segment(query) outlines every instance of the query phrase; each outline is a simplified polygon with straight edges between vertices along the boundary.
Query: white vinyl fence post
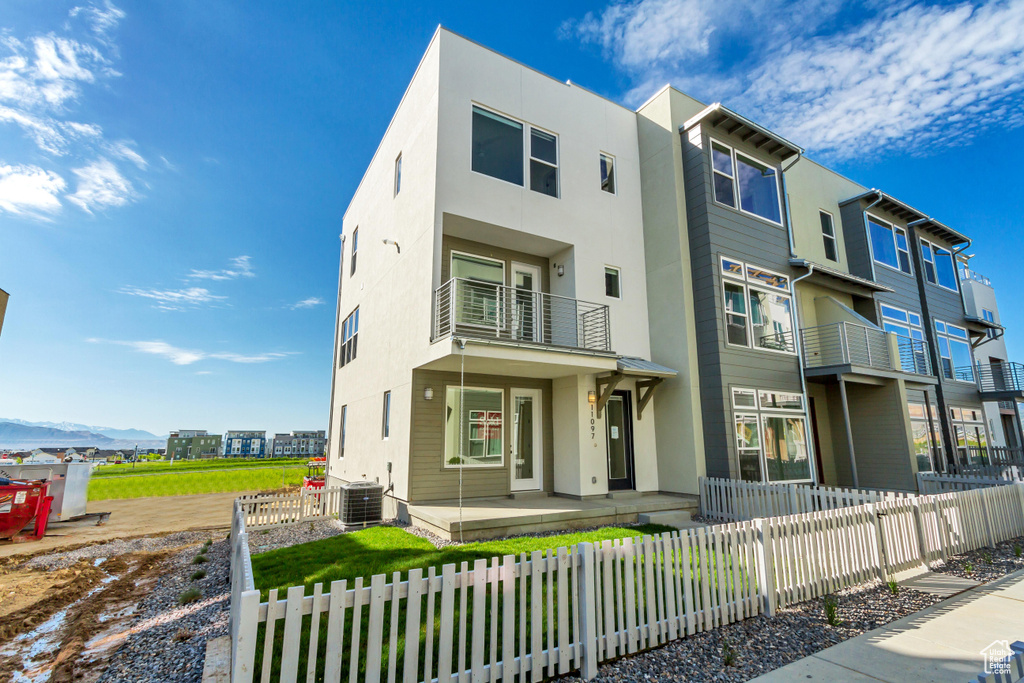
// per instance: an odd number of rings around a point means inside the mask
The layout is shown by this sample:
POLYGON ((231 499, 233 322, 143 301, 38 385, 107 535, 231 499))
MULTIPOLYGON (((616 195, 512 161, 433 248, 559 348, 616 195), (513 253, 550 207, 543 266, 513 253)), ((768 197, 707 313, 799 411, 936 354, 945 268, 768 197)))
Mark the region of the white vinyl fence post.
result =
POLYGON ((241 593, 239 606, 237 613, 238 624, 232 628, 234 638, 231 649, 231 683, 250 683, 254 676, 256 644, 259 621, 260 599, 260 591, 252 590, 241 593))
POLYGON ((888 579, 888 559, 886 550, 884 520, 885 512, 880 503, 872 503, 870 509, 870 513, 874 521, 878 551, 878 574, 880 579, 884 584, 888 579))
POLYGON ((593 543, 578 543, 577 549, 580 560, 579 585, 579 620, 581 632, 580 645, 582 651, 580 676, 585 681, 593 680, 597 675, 596 594, 595 571, 595 555, 593 543))
POLYGON ((776 606, 776 591, 774 569, 774 561, 770 536, 770 522, 762 519, 752 520, 756 529, 755 546, 758 585, 763 611, 770 617, 775 616, 776 606))

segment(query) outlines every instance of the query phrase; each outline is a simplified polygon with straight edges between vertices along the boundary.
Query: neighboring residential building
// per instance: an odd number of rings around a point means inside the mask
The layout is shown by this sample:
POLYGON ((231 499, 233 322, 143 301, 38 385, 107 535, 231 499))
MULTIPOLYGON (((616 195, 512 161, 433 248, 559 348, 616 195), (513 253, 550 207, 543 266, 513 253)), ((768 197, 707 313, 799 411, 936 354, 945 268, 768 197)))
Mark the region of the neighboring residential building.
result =
POLYGON ((994 325, 966 311, 954 263, 971 239, 890 195, 858 184, 804 157, 802 147, 719 104, 708 106, 666 85, 635 113, 573 84, 559 82, 441 28, 436 32, 344 216, 328 476, 334 482, 368 478, 391 483, 400 515, 404 506, 535 492, 583 498, 627 491, 696 494, 700 475, 912 490, 919 471, 987 461, 983 400, 1024 400, 1024 375, 994 389, 973 366, 970 349, 985 344, 994 325))
POLYGON ((170 459, 186 459, 215 457, 220 455, 222 435, 212 435, 203 430, 179 430, 170 433, 167 443, 166 456, 170 459))
MULTIPOLYGON (((994 291, 989 278, 969 268, 967 263, 962 263, 959 272, 967 317, 976 324, 988 327, 987 339, 973 348, 973 355, 979 376, 984 382, 990 377, 1004 385, 1003 377, 1012 381, 1019 371, 1009 362, 1003 334, 1004 333, 994 291)), ((1024 443, 1018 406, 1014 399, 984 402, 984 412, 991 440, 995 446, 1017 449, 1016 458, 1022 458, 1021 448, 1024 443)))
POLYGON ((257 457, 263 457, 266 453, 266 431, 227 431, 224 438, 222 455, 228 456, 257 457))
POLYGON ((274 456, 305 456, 322 457, 326 452, 326 430, 314 430, 312 431, 294 431, 289 434, 285 433, 275 434, 271 447, 269 451, 274 456))

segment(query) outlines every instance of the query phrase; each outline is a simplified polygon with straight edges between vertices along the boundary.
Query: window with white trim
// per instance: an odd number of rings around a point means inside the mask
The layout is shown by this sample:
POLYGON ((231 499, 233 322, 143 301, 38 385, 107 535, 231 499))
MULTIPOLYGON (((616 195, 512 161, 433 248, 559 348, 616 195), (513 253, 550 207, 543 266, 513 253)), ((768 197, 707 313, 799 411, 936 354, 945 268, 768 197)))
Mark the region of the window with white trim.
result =
POLYGON ((601 183, 600 185, 602 190, 611 194, 616 194, 615 171, 615 157, 605 153, 600 153, 600 175, 601 183))
POLYGON ((804 398, 800 393, 740 388, 733 388, 732 393, 735 433, 741 479, 749 481, 812 481, 809 450, 807 422, 803 412, 804 398))
POLYGON ((357 339, 359 324, 359 309, 358 307, 342 322, 342 343, 340 348, 339 367, 342 367, 356 358, 357 346, 357 339))
POLYGON ((883 265, 908 274, 912 274, 907 236, 906 230, 870 215, 867 217, 874 261, 883 265))
POLYGON ((388 440, 390 433, 390 415, 391 395, 391 391, 384 391, 382 410, 382 440, 388 440))
POLYGON ((793 334, 794 327, 789 277, 726 257, 721 257, 721 271, 723 278, 723 297, 727 344, 786 353, 795 353, 793 334))
POLYGON ((504 442, 504 390, 494 388, 447 386, 446 393, 444 467, 499 467, 503 465, 504 442))
POLYGON ((711 140, 712 182, 713 197, 716 202, 758 217, 781 226, 782 207, 778 171, 776 167, 762 162, 715 140, 711 140))
POLYGON ((487 175, 521 186, 529 169, 529 186, 531 190, 554 197, 559 197, 559 183, 558 136, 475 105, 472 108, 472 170, 487 175), (529 128, 529 135, 524 134, 529 128))
POLYGON ((943 448, 937 409, 934 403, 930 405, 931 421, 925 412, 925 403, 908 402, 908 409, 912 434, 914 442, 914 450, 919 472, 935 471, 933 458, 940 461, 943 448))
POLYGON ((394 182, 394 195, 396 196, 401 192, 402 170, 402 155, 400 152, 395 161, 394 182))
POLYGON ((621 299, 621 276, 620 269, 615 267, 605 266, 605 283, 606 297, 621 299))
POLYGON ((950 413, 954 442, 960 464, 985 465, 989 463, 987 448, 988 438, 982 409, 978 408, 970 408, 950 407, 950 413))
POLYGON ((358 243, 358 227, 353 230, 351 239, 352 243, 351 245, 350 270, 350 277, 356 272, 358 243))
POLYGON ((957 272, 953 262, 952 253, 948 250, 922 239, 921 241, 922 259, 925 265, 925 278, 930 283, 958 293, 957 272))
POLYGON ((995 324, 994 312, 988 309, 982 308, 981 311, 983 320, 995 324))
POLYGON ((838 262, 838 256, 837 243, 834 228, 834 222, 832 214, 821 209, 819 212, 824 250, 826 259, 830 260, 834 262, 838 262))
POLYGON ((966 329, 936 319, 935 324, 937 342, 941 364, 942 376, 947 379, 973 383, 975 379, 970 341, 966 329))

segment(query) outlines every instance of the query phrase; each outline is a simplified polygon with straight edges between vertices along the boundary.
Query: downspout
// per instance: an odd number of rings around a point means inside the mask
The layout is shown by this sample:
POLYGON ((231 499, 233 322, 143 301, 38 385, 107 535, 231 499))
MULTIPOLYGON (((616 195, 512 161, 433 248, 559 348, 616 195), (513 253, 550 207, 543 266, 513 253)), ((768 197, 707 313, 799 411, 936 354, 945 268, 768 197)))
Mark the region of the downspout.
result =
MULTIPOLYGON (((801 334, 803 329, 801 311, 801 307, 797 299, 796 284, 800 281, 809 277, 814 273, 815 263, 808 263, 808 272, 801 276, 791 281, 791 290, 793 299, 797 304, 796 308, 798 333, 794 335, 794 343, 796 348, 799 367, 799 374, 801 381, 801 392, 804 397, 804 412, 806 423, 810 429, 814 430, 809 409, 809 399, 807 393, 804 361, 801 334)), ((816 454, 814 450, 813 440, 808 433, 805 437, 809 453, 809 461, 812 471, 816 469, 816 454)), ((816 483, 818 479, 816 475, 813 479, 816 483)), ((822 474, 814 472, 817 476, 822 474)))
POLYGON ((345 234, 340 234, 340 248, 339 267, 338 290, 336 308, 336 324, 334 346, 331 362, 331 387, 329 421, 327 427, 327 456, 325 468, 325 479, 329 475, 331 462, 329 447, 331 443, 335 395, 339 336, 340 328, 341 300, 344 266, 344 256, 345 234))

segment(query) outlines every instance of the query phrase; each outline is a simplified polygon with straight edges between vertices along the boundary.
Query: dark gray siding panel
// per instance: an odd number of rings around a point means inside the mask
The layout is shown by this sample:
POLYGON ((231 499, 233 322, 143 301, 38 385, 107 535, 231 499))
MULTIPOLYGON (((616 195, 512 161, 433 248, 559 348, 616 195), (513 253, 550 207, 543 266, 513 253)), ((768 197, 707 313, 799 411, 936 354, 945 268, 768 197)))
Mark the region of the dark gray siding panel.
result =
MULTIPOLYGON (((708 476, 739 477, 739 469, 735 449, 731 402, 731 387, 741 387, 799 392, 801 387, 797 356, 726 346, 720 256, 724 255, 794 277, 789 265, 789 243, 786 229, 713 202, 706 136, 699 126, 684 134, 682 142, 688 229, 689 233, 705 449, 708 476)), ((757 151, 716 132, 714 137, 757 157, 757 151)))
POLYGON ((903 416, 898 384, 894 381, 882 386, 848 383, 847 388, 854 439, 854 447, 859 483, 862 488, 875 488, 917 491, 911 463, 907 429, 903 416))

